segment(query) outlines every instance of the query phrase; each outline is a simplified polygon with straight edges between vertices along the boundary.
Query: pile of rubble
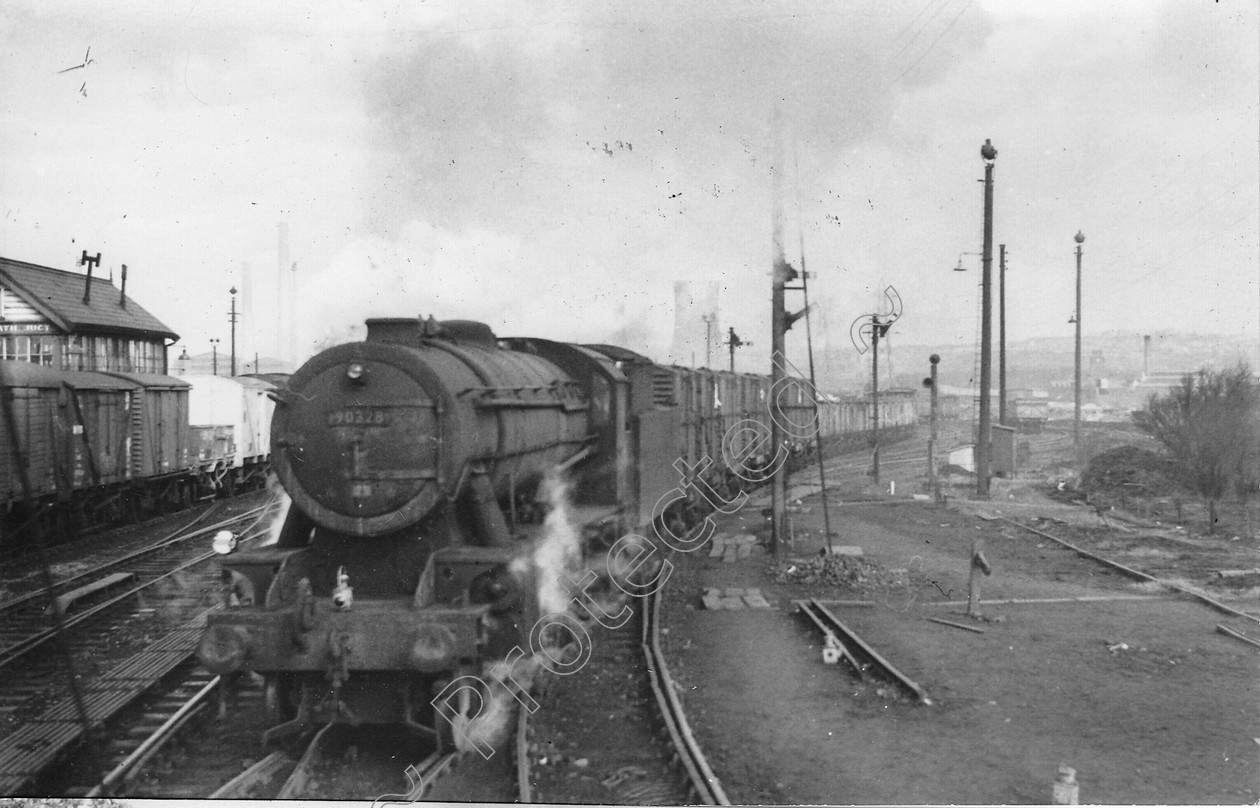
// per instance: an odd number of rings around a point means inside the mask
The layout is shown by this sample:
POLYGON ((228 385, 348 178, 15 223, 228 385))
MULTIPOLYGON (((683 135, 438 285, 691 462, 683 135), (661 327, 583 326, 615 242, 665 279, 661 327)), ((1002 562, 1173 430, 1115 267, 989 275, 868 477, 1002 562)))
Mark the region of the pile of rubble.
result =
POLYGON ((1123 446, 1100 453, 1092 458, 1080 481, 1080 488, 1090 495, 1102 495, 1111 497, 1132 496, 1166 496, 1183 492, 1182 473, 1176 462, 1169 458, 1151 451, 1131 446, 1123 446))
POLYGON ((910 582, 908 572, 903 569, 886 569, 857 555, 837 555, 819 555, 809 559, 792 559, 778 564, 773 572, 776 581, 784 583, 813 584, 821 583, 860 591, 875 590, 908 586, 910 582))

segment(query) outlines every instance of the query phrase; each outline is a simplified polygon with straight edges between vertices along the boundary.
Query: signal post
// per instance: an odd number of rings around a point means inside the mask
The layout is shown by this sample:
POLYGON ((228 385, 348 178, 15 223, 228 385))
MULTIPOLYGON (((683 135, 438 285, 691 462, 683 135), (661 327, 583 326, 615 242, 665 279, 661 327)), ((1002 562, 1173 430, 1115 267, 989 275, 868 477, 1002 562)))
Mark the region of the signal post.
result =
MULTIPOLYGON (((772 457, 777 457, 779 452, 784 450, 785 436, 781 423, 785 416, 778 406, 778 394, 785 372, 785 334, 795 321, 806 312, 788 313, 785 307, 785 291, 789 288, 798 289, 802 287, 787 287, 789 282, 800 277, 800 273, 787 262, 784 254, 781 204, 781 181, 780 168, 777 164, 773 170, 773 189, 774 205, 772 234, 773 248, 771 312, 772 333, 771 338, 771 394, 769 403, 772 457)), ((776 467, 771 483, 772 496, 770 550, 776 557, 787 536, 785 520, 787 472, 786 462, 776 467)), ((781 150, 776 143, 776 157, 781 150)))

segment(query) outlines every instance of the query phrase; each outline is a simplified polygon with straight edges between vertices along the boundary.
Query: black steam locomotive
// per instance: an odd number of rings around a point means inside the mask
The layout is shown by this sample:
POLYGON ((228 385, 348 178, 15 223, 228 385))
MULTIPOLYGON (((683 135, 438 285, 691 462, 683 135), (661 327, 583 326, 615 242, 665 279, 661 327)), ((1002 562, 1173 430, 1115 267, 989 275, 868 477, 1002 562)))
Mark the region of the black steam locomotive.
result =
MULTIPOLYGON (((729 495, 745 483, 726 460, 736 456, 747 469, 764 463, 765 436, 747 425, 766 422, 771 394, 796 423, 817 423, 826 436, 865 429, 866 402, 823 402, 819 413, 801 385, 772 392, 768 377, 659 366, 634 353, 611 346, 584 346, 537 339, 498 339, 484 323, 427 319, 369 319, 366 341, 334 347, 310 359, 277 394, 272 430, 273 466, 292 503, 276 544, 223 557, 231 582, 227 608, 212 614, 198 651, 204 665, 217 673, 252 670, 265 678, 274 737, 328 720, 400 724, 450 740, 448 718, 433 701, 451 682, 481 675, 488 664, 537 645, 540 608, 533 552, 542 530, 544 477, 561 471, 568 480, 572 514, 587 547, 607 546, 622 536, 696 507, 696 496, 669 496, 680 484, 679 459, 713 491, 729 495)), ((917 420, 912 397, 885 403, 884 423, 907 428, 917 420)))

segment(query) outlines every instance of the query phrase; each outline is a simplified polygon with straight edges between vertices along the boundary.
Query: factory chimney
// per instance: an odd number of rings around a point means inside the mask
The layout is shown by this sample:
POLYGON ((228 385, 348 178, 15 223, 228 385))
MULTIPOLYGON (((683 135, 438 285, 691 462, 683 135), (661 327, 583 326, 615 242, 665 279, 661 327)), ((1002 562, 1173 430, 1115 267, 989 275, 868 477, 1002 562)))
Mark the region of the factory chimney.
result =
POLYGON ((1151 339, 1151 335, 1144 335, 1143 340, 1143 381, 1149 377, 1149 355, 1151 339))

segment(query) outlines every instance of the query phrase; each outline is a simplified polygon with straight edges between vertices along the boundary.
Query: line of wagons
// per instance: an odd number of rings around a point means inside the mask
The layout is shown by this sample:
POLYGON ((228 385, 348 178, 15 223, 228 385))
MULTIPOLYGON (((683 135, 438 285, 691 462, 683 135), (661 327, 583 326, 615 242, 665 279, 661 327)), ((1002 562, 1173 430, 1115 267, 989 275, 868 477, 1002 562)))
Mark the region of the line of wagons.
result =
POLYGON ((128 521, 184 508, 197 501, 266 486, 273 402, 267 394, 285 383, 283 375, 261 377, 201 375, 175 377, 151 374, 57 370, 26 362, 0 361, 0 531, 6 548, 29 540, 34 530, 65 535, 77 530, 128 521))
MULTIPOLYGON (((677 446, 659 447, 659 457, 677 457, 694 469, 707 458, 712 464, 700 474, 719 492, 732 493, 747 486, 725 463, 723 442, 730 434, 742 432, 727 448, 737 456, 745 454, 769 432, 770 377, 764 375, 660 365, 637 353, 615 346, 601 344, 585 346, 612 359, 628 380, 627 416, 631 420, 676 417, 680 423, 663 433, 676 435, 677 446), (761 432, 740 429, 737 425, 752 419, 765 427, 761 432)), ((872 404, 870 398, 823 395, 817 405, 810 399, 808 384, 785 383, 778 398, 786 418, 797 424, 814 424, 826 455, 868 447, 872 437, 872 404)), ((916 391, 892 390, 882 394, 879 402, 881 439, 890 441, 909 435, 919 420, 916 391)), ((784 435, 790 454, 788 470, 800 468, 817 450, 812 428, 784 435)), ((639 474, 658 474, 674 478, 665 488, 678 483, 678 472, 666 462, 657 469, 642 463, 639 474)), ((792 367, 784 375, 800 379, 792 367)), ((640 491, 660 486, 640 485, 640 491)), ((769 462, 766 451, 760 459, 769 462)))

